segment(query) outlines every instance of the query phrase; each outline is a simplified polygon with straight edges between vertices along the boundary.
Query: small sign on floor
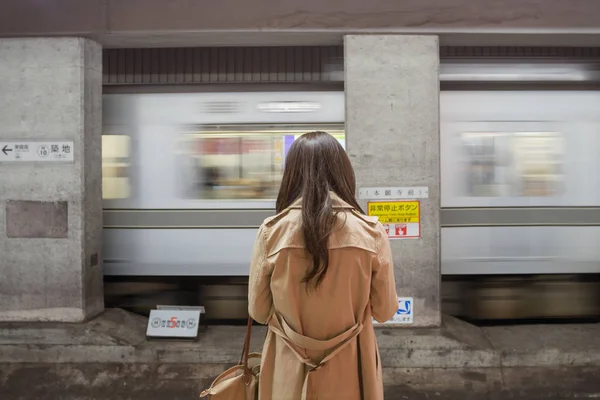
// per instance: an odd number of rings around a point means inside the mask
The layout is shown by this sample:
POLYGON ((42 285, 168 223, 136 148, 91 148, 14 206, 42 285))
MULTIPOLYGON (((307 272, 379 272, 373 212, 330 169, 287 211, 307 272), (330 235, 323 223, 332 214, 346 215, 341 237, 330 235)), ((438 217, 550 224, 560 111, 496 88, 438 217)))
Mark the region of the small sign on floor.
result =
POLYGON ((192 340, 197 338, 201 315, 205 313, 204 307, 168 306, 158 306, 156 310, 151 310, 148 322, 146 336, 150 339, 183 339, 192 340))

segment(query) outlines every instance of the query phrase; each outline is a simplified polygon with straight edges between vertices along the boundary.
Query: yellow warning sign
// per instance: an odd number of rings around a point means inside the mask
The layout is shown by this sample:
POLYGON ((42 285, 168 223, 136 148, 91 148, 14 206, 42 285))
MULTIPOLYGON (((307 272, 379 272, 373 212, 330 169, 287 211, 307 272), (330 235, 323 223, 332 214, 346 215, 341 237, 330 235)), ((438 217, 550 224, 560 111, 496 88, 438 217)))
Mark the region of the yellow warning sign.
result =
POLYGON ((381 223, 420 223, 420 205, 419 201, 398 201, 382 202, 377 201, 373 202, 368 202, 368 216, 378 216, 381 223))

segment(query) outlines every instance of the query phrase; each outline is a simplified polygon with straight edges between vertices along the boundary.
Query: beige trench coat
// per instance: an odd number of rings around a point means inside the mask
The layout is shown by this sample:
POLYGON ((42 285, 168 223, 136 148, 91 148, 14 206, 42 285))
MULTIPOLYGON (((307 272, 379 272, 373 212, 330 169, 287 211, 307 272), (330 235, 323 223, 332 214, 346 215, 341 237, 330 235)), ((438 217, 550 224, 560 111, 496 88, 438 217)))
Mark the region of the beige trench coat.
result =
POLYGON ((249 279, 249 313, 253 319, 270 327, 263 347, 259 392, 259 400, 298 400, 302 399, 369 400, 383 399, 382 369, 372 319, 382 322, 389 320, 397 310, 398 306, 391 251, 385 230, 376 217, 363 216, 332 193, 334 209, 337 213, 337 221, 329 242, 329 269, 318 289, 306 291, 301 281, 310 265, 310 261, 304 248, 301 227, 301 199, 279 214, 266 220, 259 229, 254 250, 249 279))

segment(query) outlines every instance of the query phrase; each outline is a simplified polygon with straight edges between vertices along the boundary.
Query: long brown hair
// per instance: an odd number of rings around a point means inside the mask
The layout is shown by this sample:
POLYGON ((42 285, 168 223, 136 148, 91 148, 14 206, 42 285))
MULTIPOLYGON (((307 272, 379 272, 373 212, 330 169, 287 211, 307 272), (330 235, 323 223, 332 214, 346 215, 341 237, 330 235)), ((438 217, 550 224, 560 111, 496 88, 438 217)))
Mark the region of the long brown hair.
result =
POLYGON ((339 142, 328 133, 318 131, 305 134, 293 142, 286 157, 282 181, 276 203, 276 209, 278 213, 290 206, 297 199, 302 198, 302 230, 306 249, 312 257, 313 265, 302 281, 307 283, 314 279, 315 287, 319 285, 326 274, 329 264, 328 241, 332 231, 336 218, 332 208, 331 190, 356 210, 363 212, 355 198, 355 174, 348 156, 339 142))

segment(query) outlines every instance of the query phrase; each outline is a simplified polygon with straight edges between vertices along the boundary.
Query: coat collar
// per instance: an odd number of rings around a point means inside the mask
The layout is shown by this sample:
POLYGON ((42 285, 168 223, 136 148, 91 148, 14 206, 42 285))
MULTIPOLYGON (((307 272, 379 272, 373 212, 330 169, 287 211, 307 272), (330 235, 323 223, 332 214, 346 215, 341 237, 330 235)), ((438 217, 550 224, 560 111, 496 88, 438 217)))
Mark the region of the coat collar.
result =
MULTIPOLYGON (((330 195, 332 202, 332 208, 337 209, 354 209, 354 207, 350 205, 343 200, 336 194, 332 191, 330 191, 330 195)), ((302 198, 300 198, 295 201, 292 204, 289 208, 294 209, 301 209, 302 207, 302 198)))

